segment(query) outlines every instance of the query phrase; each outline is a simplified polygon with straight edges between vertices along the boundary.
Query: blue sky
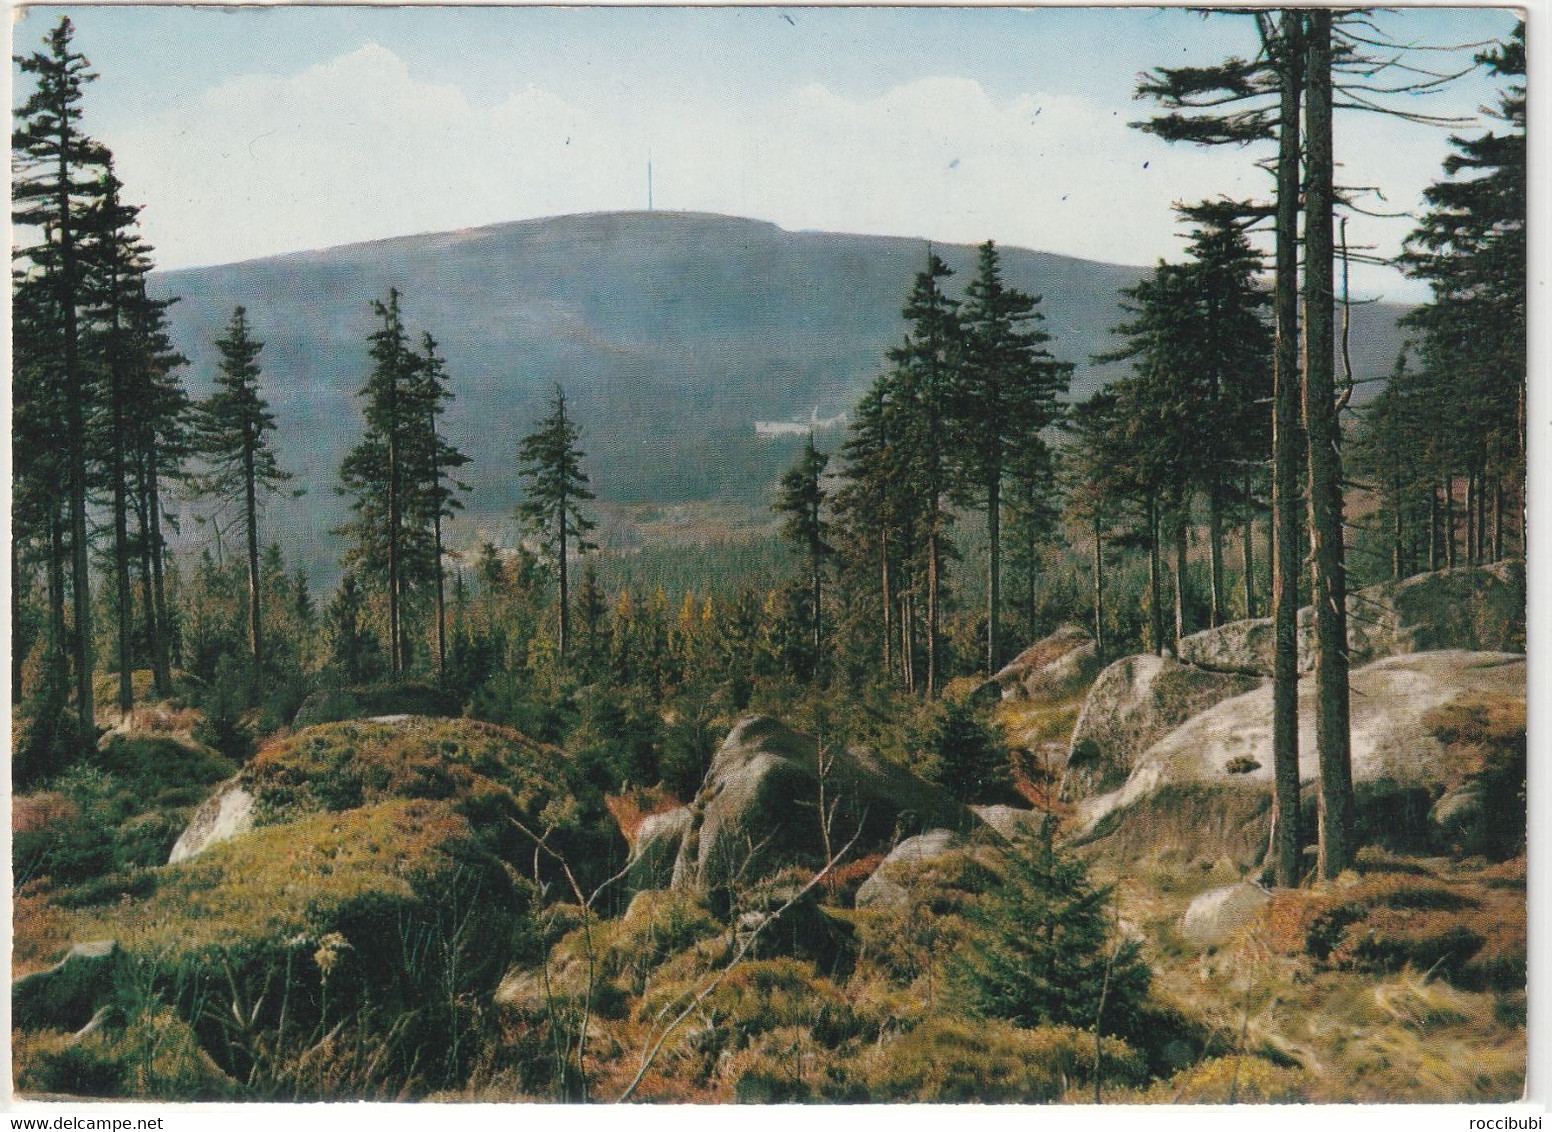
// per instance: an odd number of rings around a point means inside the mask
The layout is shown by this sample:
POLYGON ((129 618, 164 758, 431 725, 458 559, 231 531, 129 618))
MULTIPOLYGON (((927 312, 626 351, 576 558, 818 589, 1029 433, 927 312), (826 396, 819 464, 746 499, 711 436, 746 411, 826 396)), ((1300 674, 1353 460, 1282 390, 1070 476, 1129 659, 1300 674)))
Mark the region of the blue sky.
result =
MULTIPOLYGON (((1249 20, 1156 9, 725 9, 36 7, 15 24, 15 50, 29 51, 63 10, 77 23, 77 43, 101 77, 87 90, 87 128, 111 146, 163 266, 211 263, 393 235, 579 211, 643 207, 647 153, 654 159, 656 206, 751 215, 793 227, 1008 243, 1126 263, 1179 253, 1169 203, 1225 191, 1242 196, 1265 191, 1252 153, 1169 147, 1126 127, 1149 109, 1130 98, 1139 71, 1162 64, 1208 63, 1227 52, 1255 50, 1249 20)), ((1338 151, 1351 182, 1383 186, 1390 209, 1412 209, 1447 152, 1446 131, 1357 114, 1339 121, 1338 151)), ((1516 17, 1505 9, 1409 9, 1382 18, 1403 39, 1462 43, 1505 35, 1516 17)), ((1478 74, 1413 105, 1432 114, 1470 114, 1493 98, 1493 84, 1478 74)), ((1393 253, 1410 222, 1353 220, 1353 238, 1393 253)), ((1417 290, 1386 269, 1364 269, 1357 280, 1365 290, 1411 299, 1417 290)))

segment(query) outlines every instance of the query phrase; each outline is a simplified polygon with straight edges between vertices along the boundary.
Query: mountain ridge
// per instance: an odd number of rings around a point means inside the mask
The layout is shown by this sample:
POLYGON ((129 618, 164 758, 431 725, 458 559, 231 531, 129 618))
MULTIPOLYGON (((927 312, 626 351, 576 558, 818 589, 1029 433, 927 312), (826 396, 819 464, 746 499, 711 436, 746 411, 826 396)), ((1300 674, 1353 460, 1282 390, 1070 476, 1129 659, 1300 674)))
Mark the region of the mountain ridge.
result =
MULTIPOLYGON (((397 286, 408 330, 432 332, 447 359, 454 397, 444 421, 449 439, 470 455, 468 511, 488 524, 505 522, 519 494, 515 448, 560 383, 584 430, 587 465, 600 499, 621 503, 733 500, 762 506, 800 439, 756 435, 755 422, 830 417, 849 411, 906 330, 901 312, 929 241, 905 237, 788 230, 768 221, 701 212, 588 212, 389 238, 156 274, 156 293, 182 297, 169 313, 174 340, 190 359, 190 390, 202 396, 219 362, 214 345, 236 305, 245 305, 254 335, 263 341, 264 388, 277 419, 276 449, 308 495, 274 502, 275 517, 307 543, 320 565, 338 555, 329 534, 348 514, 334 490, 340 460, 361 434, 358 392, 367 375, 366 337, 373 325, 370 303, 397 286)), ((1001 245, 1007 284, 1039 295, 1053 354, 1076 365, 1071 396, 1082 397, 1122 369, 1089 361, 1114 345, 1108 329, 1121 319, 1117 293, 1150 270, 1001 245)), ((1399 305, 1354 307, 1353 353, 1358 377, 1384 375, 1397 353, 1399 305)), ((975 269, 974 245, 932 243, 955 273, 947 286, 957 296, 975 269)))

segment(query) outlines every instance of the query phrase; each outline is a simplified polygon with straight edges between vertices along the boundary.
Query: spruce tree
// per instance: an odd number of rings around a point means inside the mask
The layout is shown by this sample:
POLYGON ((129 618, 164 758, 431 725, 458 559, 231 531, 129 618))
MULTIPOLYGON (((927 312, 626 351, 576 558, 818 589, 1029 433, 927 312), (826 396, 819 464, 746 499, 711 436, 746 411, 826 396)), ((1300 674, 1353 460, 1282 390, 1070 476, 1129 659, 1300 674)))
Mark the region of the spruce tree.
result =
POLYGON ((858 612, 881 636, 880 656, 885 673, 899 672, 907 689, 913 689, 913 672, 908 642, 911 630, 902 603, 918 526, 915 502, 900 473, 902 457, 900 449, 902 407, 897 372, 891 371, 876 378, 858 405, 850 425, 850 433, 841 450, 845 466, 843 482, 835 494, 834 509, 839 533, 838 548, 842 571, 862 591, 877 594, 876 614, 866 608, 858 612))
POLYGON ((989 801, 997 788, 1006 784, 1006 756, 993 733, 978 719, 972 706, 966 701, 949 700, 944 702, 928 741, 929 752, 936 758, 936 781, 958 800, 966 804, 989 801))
POLYGON ((986 1017, 1006 1019, 1022 1027, 1063 1025, 1110 1034, 1134 1034, 1140 1009, 1153 977, 1136 941, 1119 939, 1110 918, 1111 888, 1094 886, 1082 859, 1056 847, 1049 820, 1042 835, 1021 837, 1007 851, 998 884, 966 914, 973 932, 968 946, 955 958, 953 971, 973 1009, 986 1017))
POLYGON ((1275 335, 1272 429, 1272 612, 1274 627, 1273 718, 1274 798, 1274 852, 1277 882, 1288 887, 1298 883, 1300 858, 1298 740, 1298 575, 1302 559, 1299 473, 1302 463, 1298 337, 1299 290, 1298 279, 1304 64, 1304 12, 1294 8, 1253 13, 1263 49, 1255 59, 1231 58, 1212 65, 1156 69, 1139 84, 1138 96, 1156 98, 1168 111, 1138 126, 1170 141, 1242 146, 1275 140, 1275 262, 1274 307, 1275 335))
POLYGON ((1208 504, 1210 624, 1216 627, 1226 619, 1223 542, 1225 517, 1245 467, 1264 464, 1270 457, 1270 416, 1264 408, 1271 396, 1272 334, 1263 315, 1271 300, 1257 281, 1262 259, 1249 242, 1245 231, 1261 217, 1263 211, 1248 202, 1217 200, 1177 209, 1192 225, 1188 271, 1200 321, 1195 334, 1201 396, 1195 479, 1208 504))
POLYGON ((164 517, 163 484, 186 478, 185 465, 194 453, 194 406, 178 374, 188 360, 172 346, 166 312, 175 300, 149 298, 143 277, 128 312, 134 340, 133 358, 136 366, 134 403, 137 408, 130 423, 134 464, 133 498, 137 524, 136 538, 142 595, 142 612, 155 689, 162 695, 170 694, 172 620, 166 592, 166 539, 161 531, 164 517))
POLYGON ((132 440, 129 423, 137 413, 135 343, 129 309, 150 268, 147 250, 133 231, 139 209, 122 203, 122 186, 107 161, 94 204, 87 216, 80 250, 85 264, 85 348, 94 372, 91 399, 100 409, 88 423, 93 479, 110 501, 112 545, 110 555, 119 691, 119 711, 127 715, 133 704, 132 598, 130 580, 131 549, 128 518, 131 501, 132 440))
POLYGON ((934 699, 942 680, 940 619, 943 604, 945 564, 954 551, 948 535, 954 520, 953 506, 959 496, 954 457, 954 398, 957 369, 963 356, 963 334, 957 302, 944 294, 940 282, 953 274, 937 255, 929 252, 927 266, 917 277, 903 316, 911 325, 904 343, 892 350, 897 462, 894 468, 920 517, 916 545, 921 552, 914 573, 926 583, 924 596, 925 695, 934 699))
POLYGON ((252 338, 244 307, 237 306, 222 337, 216 343, 221 359, 212 394, 199 404, 196 429, 198 450, 211 472, 201 483, 203 492, 223 500, 235 500, 240 504, 247 556, 249 652, 252 697, 256 700, 262 692, 264 651, 262 579, 259 567, 259 511, 262 497, 279 489, 291 476, 279 466, 269 435, 275 428, 275 419, 260 391, 261 371, 257 360, 264 343, 252 338))
POLYGON ((428 332, 423 334, 411 388, 424 420, 420 438, 419 460, 414 479, 421 489, 415 493, 414 509, 421 524, 429 519, 432 533, 432 568, 434 572, 437 667, 439 678, 445 669, 446 645, 445 574, 443 564, 442 521, 463 508, 457 493, 467 491, 469 486, 449 477, 468 463, 469 458, 443 438, 438 427, 438 419, 445 410, 445 404, 452 399, 445 362, 432 335, 428 332))
MULTIPOLYGON (((1448 426, 1440 432, 1455 441, 1435 454, 1448 489, 1456 471, 1466 471, 1468 483, 1493 484, 1494 514, 1491 558, 1502 556, 1504 483, 1519 513, 1520 553, 1524 552, 1525 397, 1527 370, 1526 275, 1526 148, 1525 27, 1521 21, 1505 42, 1476 57, 1491 73, 1510 80, 1491 115, 1502 126, 1480 136, 1452 138, 1454 152, 1444 161, 1445 178, 1424 191, 1430 209, 1409 237, 1403 267, 1430 285, 1432 299, 1406 317, 1408 325, 1420 331, 1422 372, 1417 380, 1430 388, 1427 399, 1448 426)), ((1476 557, 1476 546, 1467 546, 1467 560, 1476 557)))
POLYGON ((1045 551, 1056 528, 1060 513, 1060 484, 1053 452, 1043 439, 1019 447, 1012 453, 1007 469, 1007 485, 1001 499, 1007 514, 1007 545, 1006 558, 1009 577, 1020 585, 1026 638, 1032 641, 1041 636, 1037 608, 1045 551))
POLYGON ((1162 541, 1166 533, 1173 537, 1175 564, 1175 642, 1186 632, 1185 534, 1196 476, 1204 450, 1204 432, 1197 414, 1207 388, 1200 362, 1202 315, 1201 297, 1195 276, 1187 266, 1161 263, 1134 287, 1123 290, 1123 309, 1130 317, 1113 330, 1125 340, 1119 348, 1096 358, 1096 362, 1131 361, 1133 374, 1112 384, 1120 408, 1113 421, 1119 434, 1111 440, 1112 451, 1125 454, 1125 475, 1111 479, 1116 488, 1137 504, 1142 520, 1142 538, 1149 555, 1151 643, 1155 653, 1164 652, 1162 541))
POLYGON ((827 539, 830 524, 823 515, 827 494, 822 482, 829 460, 828 455, 817 451, 811 433, 796 462, 781 478, 775 510, 784 517, 783 534, 798 550, 806 561, 810 599, 811 645, 813 653, 811 678, 818 679, 823 666, 822 591, 826 563, 834 552, 827 539))
POLYGON ((596 525, 582 511, 580 505, 594 497, 580 463, 585 454, 579 449, 580 429, 567 414, 564 390, 557 384, 548 415, 521 441, 518 453, 521 478, 525 481, 524 498, 517 507, 518 520, 552 550, 558 575, 559 594, 558 650, 561 661, 566 662, 569 650, 568 556, 573 549, 580 554, 595 548, 585 537, 596 525))
POLYGON ((388 301, 371 304, 379 324, 369 337, 372 369, 360 393, 364 400, 365 429, 362 439, 347 455, 341 465, 342 492, 350 497, 356 519, 342 530, 354 541, 345 558, 346 569, 359 569, 366 579, 381 587, 387 606, 389 675, 396 680, 404 677, 408 641, 403 612, 408 590, 417 573, 410 560, 420 548, 414 528, 416 485, 413 465, 426 448, 422 441, 427 420, 416 387, 417 361, 409 347, 397 289, 390 289, 388 301))
MULTIPOLYGON (((109 153, 80 129, 81 101, 85 84, 95 78, 85 57, 72 49, 73 24, 64 16, 45 39, 45 51, 15 58, 22 73, 30 77, 34 86, 15 116, 12 145, 13 159, 12 217, 24 235, 15 252, 21 264, 21 286, 39 292, 27 305, 48 307, 43 318, 20 324, 20 329, 47 329, 41 342, 24 336, 14 341, 17 363, 50 387, 35 407, 60 414, 53 429, 62 445, 62 485, 68 508, 61 528, 51 532, 48 546, 63 584, 63 557, 68 553, 72 623, 69 629, 78 715, 83 733, 93 732, 93 641, 87 512, 88 494, 88 431, 94 406, 86 371, 83 318, 87 269, 82 248, 89 215, 95 205, 109 153)), ((21 392, 38 389, 31 382, 21 392)))
MULTIPOLYGON (((1002 491, 1005 479, 1022 450, 1043 445, 1042 431, 1061 419, 1060 395, 1065 393, 1073 366, 1057 361, 1045 346, 1052 339, 1040 327, 1039 298, 1005 285, 998 251, 991 240, 980 246, 977 275, 969 284, 960 317, 963 331, 963 355, 955 374, 954 414, 961 472, 975 488, 986 511, 989 547, 985 672, 989 677, 1000 665, 1002 491)), ((1038 481, 1025 480, 1026 489, 1038 481)))
POLYGON ((1066 513, 1088 529, 1092 542, 1093 632, 1097 657, 1104 658, 1110 644, 1105 637, 1104 572, 1104 541, 1121 522, 1128 502, 1128 485, 1124 482, 1126 462, 1119 448, 1121 442, 1120 401, 1112 386, 1096 391, 1090 398, 1073 406, 1065 422, 1070 439, 1063 452, 1066 492, 1066 513))

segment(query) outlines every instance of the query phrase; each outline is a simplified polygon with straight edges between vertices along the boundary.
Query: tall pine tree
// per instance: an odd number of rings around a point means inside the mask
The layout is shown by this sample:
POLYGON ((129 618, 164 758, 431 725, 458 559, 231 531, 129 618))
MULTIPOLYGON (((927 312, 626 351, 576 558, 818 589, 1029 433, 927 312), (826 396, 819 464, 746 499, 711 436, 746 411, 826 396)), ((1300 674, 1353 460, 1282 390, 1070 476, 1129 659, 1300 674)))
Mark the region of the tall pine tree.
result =
POLYGON ((451 476, 470 459, 441 435, 438 421, 451 397, 445 360, 440 354, 435 340, 429 332, 423 334, 412 385, 413 392, 424 420, 416 479, 421 488, 416 494, 415 509, 420 522, 430 521, 432 536, 432 568, 434 572, 437 670, 439 677, 444 673, 446 657, 445 572, 443 562, 442 522, 463 507, 457 494, 469 488, 451 476))
POLYGON ((49 534, 49 550, 63 590, 64 560, 68 552, 72 622, 69 628, 77 711, 82 729, 89 735, 94 727, 92 607, 88 539, 88 430, 94 406, 86 370, 83 321, 87 269, 82 246, 108 157, 107 150, 80 129, 81 101, 85 84, 95 78, 85 57, 72 49, 73 24, 63 16, 45 39, 45 50, 15 60, 34 86, 15 116, 12 145, 13 159, 12 217, 24 235, 16 250, 22 269, 19 288, 37 291, 20 303, 40 316, 18 324, 18 329, 42 331, 42 338, 20 337, 14 341, 17 364, 33 378, 18 391, 41 394, 31 409, 59 414, 50 429, 61 443, 66 516, 49 534))
POLYGON ((827 562, 834 551, 827 540, 829 524, 823 513, 827 497, 823 482, 829 456, 818 451, 810 434, 796 462, 781 478, 775 510, 785 517, 783 532, 804 557, 808 574, 813 678, 818 679, 822 673, 824 649, 823 630, 823 581, 827 562))
MULTIPOLYGON (((1037 325, 1043 318, 1038 309, 1040 299, 1005 285, 999 255, 993 241, 980 246, 977 275, 968 286, 960 316, 963 333, 963 354, 955 373, 954 414, 962 474, 975 488, 987 516, 988 541, 986 675, 1000 667, 1002 489, 1004 482, 1024 449, 1043 446, 1042 431, 1060 420, 1059 396, 1066 391, 1072 367, 1055 359, 1046 347, 1051 337, 1037 325)), ((1026 478, 1026 489, 1039 481, 1026 478)))
POLYGON ((934 698, 943 679, 941 625, 946 560, 954 551, 949 539, 958 492, 953 453, 955 376, 963 354, 963 334, 957 302, 944 293, 940 282, 953 274, 937 255, 929 251, 927 268, 918 274, 903 316, 911 325, 904 343, 891 351, 898 460, 895 470, 914 499, 920 517, 919 558, 913 568, 913 595, 925 581, 924 599, 925 695, 934 698))
POLYGON ((580 429, 567 413, 564 390, 557 384, 547 417, 521 442, 518 453, 521 477, 526 481, 523 499, 516 510, 520 522, 552 550, 558 574, 559 592, 558 650, 563 663, 567 660, 570 646, 569 616, 568 558, 573 549, 580 554, 595 547, 585 537, 596 525, 581 509, 581 504, 594 498, 580 463, 585 454, 579 449, 580 429))
POLYGON ((268 435, 275 430, 275 419, 258 387, 261 373, 257 358, 264 345, 251 336, 244 307, 236 307, 223 337, 215 342, 222 357, 211 395, 199 404, 196 429, 199 452, 212 472, 203 482, 203 491, 225 500, 236 500, 241 507, 248 566, 248 622, 252 697, 262 694, 264 654, 262 581, 259 566, 259 516, 261 497, 277 490, 291 476, 280 467, 268 435))

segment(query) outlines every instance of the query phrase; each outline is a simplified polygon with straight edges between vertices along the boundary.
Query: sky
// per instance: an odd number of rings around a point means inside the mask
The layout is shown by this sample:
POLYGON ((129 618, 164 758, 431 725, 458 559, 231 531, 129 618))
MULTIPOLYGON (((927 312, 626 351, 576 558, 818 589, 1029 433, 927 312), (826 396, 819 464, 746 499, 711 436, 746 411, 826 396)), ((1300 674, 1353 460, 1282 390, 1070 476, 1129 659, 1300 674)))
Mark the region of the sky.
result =
MULTIPOLYGON (((784 227, 1009 244, 1117 263, 1146 264, 1182 253, 1172 202, 1266 194, 1270 180, 1254 163, 1263 151, 1167 145, 1128 126, 1152 109, 1132 96, 1139 73, 1159 65, 1203 64, 1256 49, 1250 20, 1164 9, 424 8, 36 7, 17 16, 13 50, 32 51, 63 11, 77 24, 76 45, 100 76, 85 93, 85 129, 109 145, 161 268, 207 265, 366 240, 562 214, 647 207, 649 159, 654 207, 755 217, 784 227)), ((1452 130, 1347 112, 1336 125, 1340 180, 1383 189, 1382 211, 1417 212, 1424 187, 1438 178, 1452 130)), ((1397 10, 1377 18, 1399 41, 1455 44, 1502 38, 1517 17, 1503 8, 1397 10)), ((1475 116, 1452 129, 1471 135, 1487 127, 1478 110, 1496 100, 1496 82, 1479 71, 1434 94, 1395 100, 1424 114, 1475 116)), ((1388 267, 1354 267, 1354 293, 1415 301, 1426 292, 1388 267)), ((1350 241, 1394 255, 1414 220, 1353 218, 1350 241)), ((1420 64, 1444 70, 1470 61, 1470 52, 1415 55, 1420 64)))

